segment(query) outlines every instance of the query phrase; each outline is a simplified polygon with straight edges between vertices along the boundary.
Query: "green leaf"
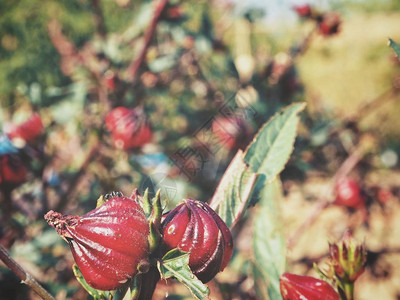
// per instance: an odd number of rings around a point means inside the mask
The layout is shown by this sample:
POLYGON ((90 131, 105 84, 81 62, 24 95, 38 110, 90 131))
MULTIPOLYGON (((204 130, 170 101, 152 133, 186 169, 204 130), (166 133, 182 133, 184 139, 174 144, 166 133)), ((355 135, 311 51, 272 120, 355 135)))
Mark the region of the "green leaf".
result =
POLYGON ((106 291, 102 291, 95 289, 90 286, 89 285, 84 278, 79 268, 75 263, 73 266, 73 272, 76 278, 85 290, 92 296, 94 300, 100 300, 109 299, 110 295, 110 292, 106 291))
POLYGON ((162 278, 167 279, 173 277, 185 285, 196 299, 209 299, 209 291, 208 287, 201 282, 191 271, 188 265, 189 261, 189 253, 181 251, 177 249, 173 249, 166 254, 158 264, 158 268, 162 278))
POLYGON ((210 205, 219 215, 229 227, 233 227, 247 207, 250 201, 253 189, 258 175, 249 170, 244 161, 244 155, 242 150, 239 150, 229 165, 222 178, 210 203, 210 205))
POLYGON ((152 206, 151 204, 151 200, 149 196, 149 191, 147 187, 142 198, 142 203, 143 209, 145 213, 147 218, 149 218, 151 213, 152 206))
POLYGON ((389 43, 388 43, 391 48, 395 51, 397 57, 400 58, 400 45, 395 42, 391 39, 389 37, 389 43))
POLYGON ((265 295, 267 292, 269 299, 275 300, 282 299, 280 293, 279 280, 280 276, 285 270, 286 261, 285 254, 285 245, 283 236, 281 230, 282 226, 279 213, 278 204, 282 197, 280 181, 276 180, 270 184, 264 186, 254 219, 253 224, 254 231, 253 234, 253 248, 255 261, 253 268, 256 291, 260 298, 266 299, 265 295))
POLYGON ((293 149, 297 128, 299 120, 298 113, 304 109, 305 105, 304 103, 298 103, 289 106, 278 113, 265 124, 260 130, 253 141, 246 150, 244 160, 250 167, 253 172, 265 175, 265 183, 271 182, 282 170, 287 162, 293 149))

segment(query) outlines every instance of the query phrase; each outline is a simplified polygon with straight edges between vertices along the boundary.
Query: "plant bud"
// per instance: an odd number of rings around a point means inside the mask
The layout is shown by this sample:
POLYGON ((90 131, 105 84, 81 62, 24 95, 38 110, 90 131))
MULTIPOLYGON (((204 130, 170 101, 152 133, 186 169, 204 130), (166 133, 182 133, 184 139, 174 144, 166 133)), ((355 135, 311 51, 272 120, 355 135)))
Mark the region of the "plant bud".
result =
POLYGON ((142 209, 135 200, 121 196, 114 196, 102 205, 82 216, 67 216, 50 210, 45 216, 46 220, 69 245, 75 261, 86 281, 91 287, 101 290, 113 290, 119 288, 135 275, 140 264, 146 260, 149 254, 149 225, 142 209))
POLYGON ((330 300, 339 300, 339 295, 330 284, 322 280, 312 277, 308 276, 304 276, 288 273, 284 273, 280 278, 280 288, 283 300, 315 300, 319 299, 330 300))
POLYGON ((335 274, 340 280, 341 282, 348 283, 353 283, 364 271, 364 267, 366 260, 366 250, 365 243, 359 243, 353 238, 348 231, 344 236, 340 242, 331 244, 329 246, 331 263, 333 267, 335 274))
POLYGON ((233 240, 229 229, 220 217, 205 203, 195 200, 188 199, 169 212, 162 223, 162 231, 166 250, 170 250, 176 248, 186 252, 190 252, 189 262, 189 266, 194 274, 204 283, 210 281, 215 275, 226 267, 232 255, 233 249, 233 240))
POLYGON ((143 113, 142 113, 137 109, 130 109, 123 107, 117 107, 108 113, 105 120, 106 127, 111 133, 115 147, 124 150, 141 147, 145 144, 150 142, 152 138, 152 130, 148 122, 143 113))

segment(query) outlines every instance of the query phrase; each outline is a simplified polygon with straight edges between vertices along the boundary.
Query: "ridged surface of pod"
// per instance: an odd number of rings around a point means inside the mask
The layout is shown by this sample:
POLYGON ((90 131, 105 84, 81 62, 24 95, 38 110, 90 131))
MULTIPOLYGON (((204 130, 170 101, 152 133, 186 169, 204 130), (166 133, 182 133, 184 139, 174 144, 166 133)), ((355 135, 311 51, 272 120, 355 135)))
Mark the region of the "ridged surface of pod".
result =
POLYGON ((233 247, 233 242, 230 230, 223 221, 207 204, 200 201, 188 199, 168 213, 162 224, 164 243, 167 250, 177 248, 183 251, 190 252, 189 266, 194 274, 204 283, 210 281, 215 275, 226 267, 232 255, 233 247))
POLYGON ((124 197, 113 197, 102 205, 82 216, 66 216, 53 211, 48 212, 45 217, 48 223, 56 229, 58 234, 68 242, 75 261, 88 284, 94 288, 101 290, 112 290, 121 286, 137 273, 137 267, 141 261, 146 260, 149 254, 149 225, 142 208, 135 200, 124 197))

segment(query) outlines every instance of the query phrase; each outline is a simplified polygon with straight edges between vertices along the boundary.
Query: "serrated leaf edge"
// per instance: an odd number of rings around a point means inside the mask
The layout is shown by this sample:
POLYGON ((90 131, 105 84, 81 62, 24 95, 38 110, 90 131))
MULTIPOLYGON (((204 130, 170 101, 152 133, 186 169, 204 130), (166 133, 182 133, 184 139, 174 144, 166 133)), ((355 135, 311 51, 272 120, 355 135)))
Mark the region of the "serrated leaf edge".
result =
MULTIPOLYGON (((249 144, 245 150, 244 154, 243 159, 245 163, 250 169, 252 171, 257 174, 263 174, 258 172, 254 172, 249 165, 245 160, 247 153, 251 146, 258 138, 260 132, 267 126, 276 118, 280 115, 294 106, 299 106, 297 110, 294 112, 296 116, 297 120, 297 124, 294 136, 291 145, 292 145, 290 154, 292 153, 294 148, 294 142, 297 136, 299 120, 300 118, 298 114, 303 110, 304 110, 306 106, 306 105, 305 101, 301 103, 295 103, 288 106, 274 114, 264 125, 260 128, 250 144, 249 144)), ((286 162, 282 165, 281 169, 276 172, 276 175, 268 179, 265 183, 266 185, 272 183, 275 179, 278 174, 284 169, 290 158, 290 155, 286 162)))

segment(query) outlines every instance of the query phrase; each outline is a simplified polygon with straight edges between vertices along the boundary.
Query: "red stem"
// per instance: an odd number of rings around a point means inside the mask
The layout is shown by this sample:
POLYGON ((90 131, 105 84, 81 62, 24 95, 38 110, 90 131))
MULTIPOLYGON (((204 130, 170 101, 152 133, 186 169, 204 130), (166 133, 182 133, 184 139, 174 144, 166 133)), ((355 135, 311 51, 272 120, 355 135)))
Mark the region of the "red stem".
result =
POLYGON ((162 12, 169 0, 159 0, 155 7, 153 17, 148 29, 144 37, 144 43, 142 48, 137 59, 131 62, 127 69, 128 73, 128 79, 133 82, 136 78, 139 69, 143 62, 148 48, 153 35, 162 12))

